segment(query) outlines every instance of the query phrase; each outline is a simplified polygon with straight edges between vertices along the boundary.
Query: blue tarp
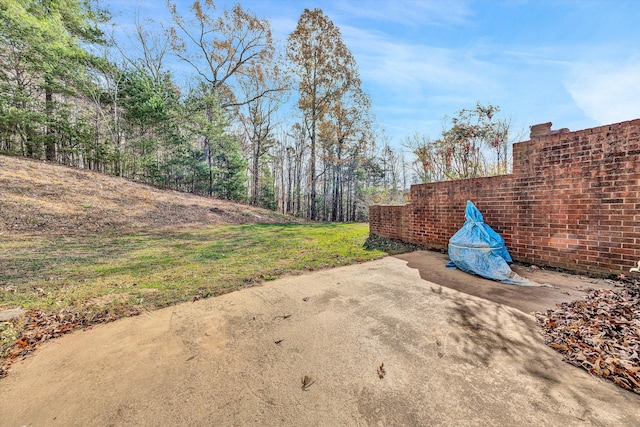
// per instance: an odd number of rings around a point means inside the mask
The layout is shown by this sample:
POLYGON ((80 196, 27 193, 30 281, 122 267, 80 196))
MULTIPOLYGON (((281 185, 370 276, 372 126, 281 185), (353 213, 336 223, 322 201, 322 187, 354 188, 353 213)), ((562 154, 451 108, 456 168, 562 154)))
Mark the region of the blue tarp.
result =
POLYGON ((449 241, 448 253, 451 260, 447 267, 455 268, 490 279, 499 281, 504 283, 525 286, 535 286, 538 285, 518 275, 507 264, 513 262, 508 252, 503 238, 488 225, 484 223, 482 215, 471 201, 467 201, 465 214, 466 220, 462 228, 451 237, 449 241))

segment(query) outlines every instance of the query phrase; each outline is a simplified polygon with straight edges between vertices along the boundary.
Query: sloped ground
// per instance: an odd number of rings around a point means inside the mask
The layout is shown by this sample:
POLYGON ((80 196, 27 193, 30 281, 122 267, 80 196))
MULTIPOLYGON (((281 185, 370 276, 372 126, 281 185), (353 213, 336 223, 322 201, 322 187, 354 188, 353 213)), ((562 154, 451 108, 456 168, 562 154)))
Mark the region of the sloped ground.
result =
MULTIPOLYGON (((171 230, 231 224, 299 222, 295 218, 251 206, 179 192, 162 190, 129 180, 96 172, 76 169, 29 159, 0 155, 0 235, 18 239, 22 236, 63 236, 125 232, 137 230, 171 230)), ((25 313, 20 309, 0 311, 0 378, 4 377, 15 358, 27 355, 42 343, 70 332, 78 328, 113 321, 123 317, 140 314, 142 308, 109 300, 104 302, 105 308, 88 310, 84 307, 76 309, 29 310, 25 313)), ((10 292, 12 284, 0 282, 0 292, 10 292)), ((8 259, 12 254, 0 254, 0 269, 3 258, 8 259)))
POLYGON ((101 232, 135 228, 188 227, 221 224, 292 222, 292 218, 267 210, 241 204, 179 192, 162 190, 132 181, 91 171, 82 170, 21 158, 0 155, 0 236, 4 233, 19 234, 69 234, 87 232, 101 232))

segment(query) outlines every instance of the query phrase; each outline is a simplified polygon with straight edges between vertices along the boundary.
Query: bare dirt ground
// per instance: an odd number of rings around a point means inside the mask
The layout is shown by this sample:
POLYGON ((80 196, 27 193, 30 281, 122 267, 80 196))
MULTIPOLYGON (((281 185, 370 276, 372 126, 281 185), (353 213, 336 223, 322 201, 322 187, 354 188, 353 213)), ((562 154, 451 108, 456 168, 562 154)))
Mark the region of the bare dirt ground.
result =
POLYGON ((11 374, 0 381, 0 426, 124 426, 200 426, 347 426, 506 425, 621 426, 640 425, 640 396, 561 361, 561 356, 545 345, 529 312, 550 309, 557 303, 582 297, 586 288, 613 286, 605 281, 540 270, 519 269, 517 273, 540 283, 552 284, 554 288, 523 288, 495 283, 445 268, 446 255, 421 251, 353 266, 289 277, 219 297, 185 304, 77 332, 47 343, 33 355, 13 365, 11 374))

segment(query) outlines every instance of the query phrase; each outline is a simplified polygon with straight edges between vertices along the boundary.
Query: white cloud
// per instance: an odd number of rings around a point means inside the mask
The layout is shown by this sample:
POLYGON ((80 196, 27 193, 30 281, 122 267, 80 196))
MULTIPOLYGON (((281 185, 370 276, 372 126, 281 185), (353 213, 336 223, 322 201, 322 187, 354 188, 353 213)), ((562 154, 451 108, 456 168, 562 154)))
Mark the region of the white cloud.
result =
POLYGON ((386 86, 387 90, 404 92, 410 88, 415 93, 427 87, 460 90, 466 87, 484 85, 488 84, 483 77, 483 70, 492 67, 487 63, 476 59, 472 53, 431 46, 426 44, 393 42, 383 34, 350 27, 342 27, 343 38, 356 57, 363 79, 381 86, 386 86))
POLYGON ((586 115, 595 120, 600 124, 608 124, 633 119, 640 117, 640 61, 621 65, 606 64, 608 65, 583 63, 575 66, 570 74, 570 80, 563 82, 578 106, 586 115))
POLYGON ((338 11, 351 18, 362 18, 386 22, 392 22, 407 25, 434 25, 438 26, 459 25, 468 22, 472 14, 466 2, 458 1, 416 0, 395 1, 381 0, 363 0, 352 2, 340 0, 331 5, 338 11))
POLYGON ((496 103, 496 98, 509 93, 505 77, 509 74, 502 65, 492 62, 493 54, 485 44, 462 48, 446 48, 415 40, 406 42, 390 36, 377 29, 368 30, 340 24, 343 39, 354 55, 359 67, 364 89, 372 95, 373 108, 381 127, 385 128, 397 146, 407 136, 417 132, 436 138, 442 130, 444 115, 455 115, 460 109, 473 107, 477 101, 496 103))

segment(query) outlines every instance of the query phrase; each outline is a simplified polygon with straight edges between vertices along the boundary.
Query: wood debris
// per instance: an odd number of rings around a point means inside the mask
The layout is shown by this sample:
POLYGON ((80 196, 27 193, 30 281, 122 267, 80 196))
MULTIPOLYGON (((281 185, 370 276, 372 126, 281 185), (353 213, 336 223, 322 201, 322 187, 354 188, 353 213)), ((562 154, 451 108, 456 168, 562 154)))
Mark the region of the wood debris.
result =
POLYGON ((612 289, 589 290, 586 299, 560 304, 554 309, 536 315, 538 323, 542 326, 546 343, 564 355, 564 360, 593 374, 605 378, 626 389, 640 394, 640 283, 626 283, 621 288, 612 289))
POLYGON ((291 317, 293 315, 291 314, 288 314, 284 315, 276 316, 273 318, 274 320, 279 318, 283 319, 287 319, 291 317))
POLYGON ((303 387, 301 387, 303 391, 308 391, 309 387, 315 383, 315 380, 311 377, 306 375, 301 378, 302 386, 303 387))

